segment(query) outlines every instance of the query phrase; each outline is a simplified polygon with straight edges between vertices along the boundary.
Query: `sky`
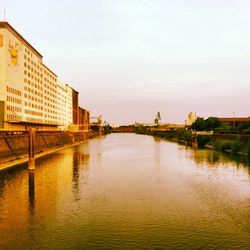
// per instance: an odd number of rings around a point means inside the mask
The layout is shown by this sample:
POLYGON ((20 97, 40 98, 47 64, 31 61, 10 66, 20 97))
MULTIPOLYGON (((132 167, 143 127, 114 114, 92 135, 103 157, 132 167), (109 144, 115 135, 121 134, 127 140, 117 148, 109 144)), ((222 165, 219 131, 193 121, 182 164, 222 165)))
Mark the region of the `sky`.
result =
POLYGON ((103 119, 111 124, 130 124, 136 122, 153 122, 158 110, 161 114, 162 123, 183 123, 189 112, 196 112, 198 116, 206 118, 210 116, 224 117, 241 116, 250 116, 250 0, 244 0, 62 0, 58 1, 52 0, 35 1, 31 0, 0 0, 0 19, 4 20, 4 8, 6 20, 44 56, 44 63, 57 74, 60 80, 70 85, 80 92, 80 105, 90 110, 92 116, 103 115, 103 119))

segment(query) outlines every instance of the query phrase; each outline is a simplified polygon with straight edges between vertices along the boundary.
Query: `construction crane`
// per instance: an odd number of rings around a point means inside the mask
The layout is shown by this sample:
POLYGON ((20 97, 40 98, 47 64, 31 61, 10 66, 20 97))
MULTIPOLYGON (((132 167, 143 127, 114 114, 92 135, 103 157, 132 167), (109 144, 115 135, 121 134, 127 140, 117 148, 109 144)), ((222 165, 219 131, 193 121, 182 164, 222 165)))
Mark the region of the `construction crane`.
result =
POLYGON ((102 115, 97 116, 99 117, 90 117, 90 118, 92 121, 90 125, 92 126, 90 127, 98 127, 99 134, 101 135, 102 133, 102 115), (95 121, 92 120, 94 119, 95 121))

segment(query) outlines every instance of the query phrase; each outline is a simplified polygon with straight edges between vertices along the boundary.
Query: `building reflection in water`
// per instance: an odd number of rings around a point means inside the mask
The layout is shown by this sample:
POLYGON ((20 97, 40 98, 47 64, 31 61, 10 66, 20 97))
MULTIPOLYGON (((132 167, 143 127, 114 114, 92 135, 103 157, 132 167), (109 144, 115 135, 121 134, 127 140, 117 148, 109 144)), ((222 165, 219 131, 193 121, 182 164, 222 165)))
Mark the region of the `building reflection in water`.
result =
POLYGON ((28 186, 29 200, 29 204, 30 212, 33 213, 35 212, 35 170, 29 170, 29 177, 28 186))
POLYGON ((89 156, 89 154, 84 154, 78 151, 73 153, 73 165, 72 184, 74 200, 76 201, 80 200, 80 193, 79 193, 81 177, 81 173, 83 174, 82 179, 83 183, 86 183, 87 174, 88 170, 89 156))
POLYGON ((161 164, 161 147, 162 139, 158 137, 153 137, 155 142, 156 142, 154 149, 154 154, 155 164, 157 172, 157 177, 159 181, 161 177, 160 175, 161 173, 160 174, 161 164))

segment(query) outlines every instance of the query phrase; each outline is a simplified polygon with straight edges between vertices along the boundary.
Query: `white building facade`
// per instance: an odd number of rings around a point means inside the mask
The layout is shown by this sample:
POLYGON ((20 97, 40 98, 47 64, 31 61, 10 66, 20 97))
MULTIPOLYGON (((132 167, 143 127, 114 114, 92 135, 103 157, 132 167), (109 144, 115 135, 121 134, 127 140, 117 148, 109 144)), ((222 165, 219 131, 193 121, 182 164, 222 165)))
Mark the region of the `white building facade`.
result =
POLYGON ((57 129, 57 126, 62 126, 66 130, 68 125, 72 124, 72 89, 69 85, 59 82, 55 73, 43 64, 43 56, 31 45, 11 26, 6 22, 0 22, 0 130, 22 130, 27 129, 27 126, 33 125, 45 129, 57 129))

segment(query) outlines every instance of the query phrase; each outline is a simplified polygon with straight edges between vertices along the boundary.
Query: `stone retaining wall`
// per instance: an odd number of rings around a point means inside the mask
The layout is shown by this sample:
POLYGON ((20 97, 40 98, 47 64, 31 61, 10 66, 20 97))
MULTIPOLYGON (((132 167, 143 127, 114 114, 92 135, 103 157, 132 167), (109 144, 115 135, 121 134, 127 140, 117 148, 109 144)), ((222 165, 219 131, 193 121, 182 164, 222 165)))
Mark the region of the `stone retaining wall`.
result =
MULTIPOLYGON (((47 150, 71 144, 75 142, 79 142, 98 135, 95 132, 91 131, 89 132, 79 132, 75 133, 65 132, 36 132, 35 137, 35 154, 48 151, 47 150)), ((28 144, 29 134, 18 134, 10 135, 6 134, 6 135, 2 134, 0 137, 0 163, 8 162, 14 160, 20 159, 20 158, 28 156, 28 144)))

